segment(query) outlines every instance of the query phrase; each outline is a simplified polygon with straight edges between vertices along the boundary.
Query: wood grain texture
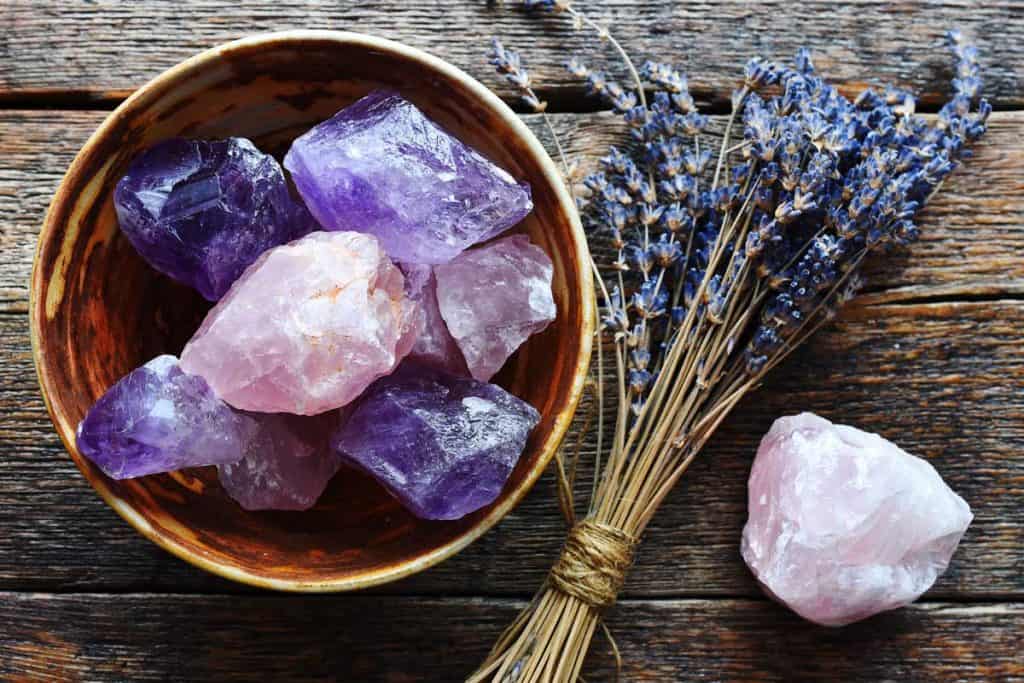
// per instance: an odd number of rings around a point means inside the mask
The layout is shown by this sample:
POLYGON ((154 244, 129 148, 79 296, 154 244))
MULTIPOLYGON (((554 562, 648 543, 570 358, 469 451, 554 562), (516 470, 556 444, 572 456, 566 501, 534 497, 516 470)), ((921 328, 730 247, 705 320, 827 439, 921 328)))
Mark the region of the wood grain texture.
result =
MULTIPOLYGON (((256 32, 301 28, 344 29, 376 34, 431 51, 464 69, 508 97, 512 95, 486 64, 488 41, 494 35, 523 50, 539 83, 547 89, 579 93, 578 85, 561 66, 569 53, 600 54, 600 43, 590 32, 575 32, 562 17, 530 17, 509 0, 505 8, 489 2, 432 2, 397 0, 322 3, 315 0, 241 0, 229 3, 206 0, 168 3, 157 0, 6 0, 0 7, 0 98, 9 101, 87 102, 120 97, 173 64, 211 46, 256 32)), ((595 0, 577 3, 600 24, 608 24, 637 59, 654 58, 674 61, 687 70, 696 93, 725 100, 737 81, 743 63, 751 57, 789 58, 799 46, 811 47, 821 71, 851 91, 878 80, 913 88, 933 105, 946 97, 950 66, 939 40, 944 30, 957 26, 979 40, 986 69, 986 92, 999 106, 1024 104, 1024 7, 1018 1, 907 0, 900 2, 866 0, 838 3, 828 0, 750 2, 746 0, 679 2, 671 0, 595 0)))
MULTIPOLYGON (((836 326, 819 337, 736 412, 654 522, 626 592, 633 596, 758 595, 738 555, 738 538, 745 516, 745 480, 758 438, 778 415, 806 409, 886 435, 912 452, 930 458, 978 514, 950 573, 941 579, 932 598, 1024 597, 1024 512, 1017 503, 1024 490, 1024 355, 1019 352, 1019 331, 1024 325, 1024 303, 1014 300, 1024 284, 1024 266, 1018 258, 1024 239, 1024 204, 1019 185, 1024 158, 1016 132, 1024 115, 999 113, 979 155, 953 177, 923 223, 924 241, 900 259, 902 273, 879 272, 872 280, 874 290, 836 326), (1006 300, 918 303, 952 297, 1006 300)), ((67 163, 103 115, 89 112, 0 112, 0 391, 0 589, 130 591, 236 591, 242 589, 184 565, 135 534, 87 486, 59 444, 43 408, 31 363, 25 315, 31 254, 43 210, 67 163)), ((440 568, 380 590, 395 593, 526 596, 538 586, 558 550, 563 532, 549 477, 492 533, 440 568)), ((594 158, 617 134, 613 118, 599 114, 555 117, 556 126, 572 140, 572 153, 594 158)))
MULTIPOLYGON (((7 680, 56 681, 163 681, 167 680, 270 681, 448 682, 461 680, 485 656, 488 646, 523 603, 497 600, 342 597, 220 596, 131 594, 123 596, 14 594, 0 594, 0 676, 7 680)), ((1024 603, 969 606, 942 603, 915 606, 837 631, 806 624, 768 601, 726 600, 674 600, 654 602, 632 601, 615 608, 608 621, 625 659, 622 680, 661 683, 668 681, 1024 681, 1024 664, 1017 655, 1015 639, 1024 625, 1024 603)), ((612 680, 613 661, 604 642, 597 642, 584 676, 591 681, 612 680)))

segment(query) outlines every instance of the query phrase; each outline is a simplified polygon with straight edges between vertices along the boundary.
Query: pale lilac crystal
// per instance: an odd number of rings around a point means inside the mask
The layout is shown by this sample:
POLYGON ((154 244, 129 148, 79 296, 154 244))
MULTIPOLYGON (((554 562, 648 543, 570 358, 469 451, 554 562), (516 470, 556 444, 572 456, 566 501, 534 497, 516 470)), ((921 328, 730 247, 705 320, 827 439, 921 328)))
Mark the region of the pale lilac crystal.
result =
POLYGON ((424 264, 411 264, 398 262, 397 265, 405 277, 405 287, 407 295, 411 298, 418 299, 433 276, 433 270, 432 266, 424 264))
POLYGON ((257 426, 254 436, 247 444, 244 457, 238 462, 220 465, 218 469, 220 482, 229 496, 247 510, 304 510, 313 506, 341 465, 341 458, 330 448, 329 437, 337 422, 336 413, 317 416, 301 416, 282 414, 248 413, 257 426))
POLYGON ((530 336, 545 329, 557 316, 551 288, 553 273, 552 262, 541 248, 531 244, 527 236, 513 235, 467 251, 447 264, 436 266, 437 294, 441 314, 464 357, 472 376, 481 381, 487 381, 500 369, 508 357, 530 336))
POLYGON ((447 262, 470 245, 494 237, 517 223, 533 209, 528 185, 517 183, 514 178, 431 121, 414 105, 392 91, 378 89, 296 139, 283 162, 313 215, 327 230, 351 230, 375 234, 395 261, 432 264, 447 262))
POLYGON ((879 436, 828 421, 809 413, 778 419, 761 442, 749 480, 749 519, 743 531, 742 556, 767 593, 805 618, 822 625, 839 626, 910 603, 926 591, 946 569, 952 555, 973 517, 968 504, 946 485, 931 464, 904 451, 879 436))
POLYGON ((143 258, 157 270, 198 290, 205 298, 217 301, 238 277, 265 250, 300 237, 317 227, 307 210, 291 196, 282 169, 274 158, 261 152, 247 139, 198 140, 175 138, 156 145, 135 159, 116 187, 114 202, 121 230, 143 258))
POLYGON ((453 374, 465 376, 469 374, 466 363, 456 342, 443 319, 438 305, 436 281, 431 265, 403 265, 402 269, 406 276, 406 290, 410 298, 421 306, 423 317, 423 326, 408 356, 409 360, 441 369, 453 374))
POLYGON ((352 232, 317 232, 264 253, 239 279, 211 311, 182 353, 182 369, 203 376, 220 397, 236 408, 261 412, 283 412, 306 415, 318 414, 349 403, 378 378, 391 372, 412 346, 420 325, 420 309, 404 295, 404 278, 371 235, 352 232))
POLYGON ((226 404, 215 396, 208 384, 200 377, 183 373, 175 356, 161 355, 131 372, 115 384, 94 404, 78 427, 76 439, 79 452, 112 478, 123 479, 193 467, 234 462, 242 458, 245 446, 255 428, 250 418, 237 414, 226 404))
POLYGON ((535 408, 499 387, 405 362, 393 375, 378 381, 364 396, 333 440, 334 447, 349 461, 372 475, 415 515, 428 519, 457 519, 495 501, 522 452, 529 434, 540 418, 535 408))

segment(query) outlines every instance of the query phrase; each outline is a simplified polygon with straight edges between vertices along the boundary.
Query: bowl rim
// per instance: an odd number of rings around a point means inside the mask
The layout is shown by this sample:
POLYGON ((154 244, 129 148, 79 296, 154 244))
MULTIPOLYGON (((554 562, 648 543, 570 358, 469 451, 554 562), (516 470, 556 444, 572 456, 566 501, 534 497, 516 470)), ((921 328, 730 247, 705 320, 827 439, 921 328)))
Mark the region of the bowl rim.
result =
POLYGON ((590 254, 576 207, 553 160, 529 128, 497 95, 463 70, 422 50, 388 39, 350 31, 300 29, 256 34, 212 47, 173 66, 144 84, 109 114, 76 155, 60 183, 46 213, 37 241, 30 283, 29 312, 32 355, 44 403, 57 432, 73 462, 106 503, 143 536, 180 559, 223 578, 256 587, 293 592, 336 592, 366 588, 411 576, 453 556, 487 532, 521 501, 550 463, 569 428, 583 392, 591 358, 595 321, 593 280, 589 275, 590 254), (559 209, 567 217, 581 275, 575 286, 581 296, 580 350, 566 407, 556 418, 550 434, 539 447, 540 457, 518 485, 481 520, 445 544, 415 558, 343 578, 307 581, 263 576, 217 562, 167 538, 110 489, 103 477, 91 477, 80 461, 74 441, 75 427, 63 424, 50 400, 51 379, 39 337, 46 314, 46 302, 39 299, 44 277, 38 268, 44 249, 53 248, 50 244, 58 209, 70 202, 70 182, 81 174, 89 156, 120 118, 145 105, 191 72, 229 55, 232 51, 281 43, 300 43, 304 41, 330 42, 376 50, 415 62, 458 82, 500 116, 537 159, 544 177, 554 191, 559 209))

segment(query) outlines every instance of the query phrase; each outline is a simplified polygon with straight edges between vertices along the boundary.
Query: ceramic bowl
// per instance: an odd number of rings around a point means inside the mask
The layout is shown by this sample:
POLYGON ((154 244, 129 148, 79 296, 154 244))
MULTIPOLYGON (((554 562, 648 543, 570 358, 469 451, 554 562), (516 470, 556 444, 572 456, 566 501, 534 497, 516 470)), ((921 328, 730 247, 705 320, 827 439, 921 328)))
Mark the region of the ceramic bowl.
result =
POLYGON ((586 245, 575 209, 554 164, 525 124, 494 94, 459 69, 421 51, 383 39, 343 32, 298 31, 256 36, 214 48, 176 66, 142 87, 107 118, 74 160, 52 202, 41 233, 31 285, 31 328, 34 356, 42 390, 56 429, 78 467, 97 492, 143 535, 183 559, 226 578, 282 590, 331 591, 360 588, 405 577, 451 556, 488 530, 519 501, 545 468, 566 432, 582 390, 591 348, 593 309, 586 245), (495 380, 539 409, 542 417, 500 498, 492 505, 456 522, 425 522, 410 515, 378 485, 355 472, 341 471, 315 507, 307 512, 245 512, 220 487, 213 467, 123 481, 110 480, 77 452, 74 429, 95 400, 121 376, 160 353, 179 353, 209 307, 196 293, 161 276, 142 261, 119 231, 111 197, 116 183, 138 152, 169 136, 248 137, 264 150, 281 156, 295 137, 372 89, 394 87, 450 131, 531 186, 536 208, 519 228, 552 257, 558 318, 546 331, 528 340, 495 380))

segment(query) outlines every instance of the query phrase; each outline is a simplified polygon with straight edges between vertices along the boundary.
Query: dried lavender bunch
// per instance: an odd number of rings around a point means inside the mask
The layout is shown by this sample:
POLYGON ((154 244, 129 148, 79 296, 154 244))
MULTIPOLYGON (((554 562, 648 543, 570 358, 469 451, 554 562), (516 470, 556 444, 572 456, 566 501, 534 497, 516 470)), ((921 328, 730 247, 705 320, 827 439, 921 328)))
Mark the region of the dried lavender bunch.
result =
MULTIPOLYGON (((613 603, 640 536, 664 498, 730 410, 778 364, 851 299, 861 285, 860 268, 870 253, 882 255, 917 239, 915 217, 984 131, 991 108, 979 95, 981 85, 977 51, 957 31, 947 34, 957 63, 952 97, 933 121, 916 114, 914 96, 899 89, 868 90, 850 102, 816 73, 809 52, 801 49, 790 66, 756 58, 747 63, 721 141, 712 149, 709 119, 698 112, 684 75, 667 64, 648 62, 637 69, 611 35, 564 0, 526 0, 527 8, 565 13, 580 28, 590 28, 611 42, 634 80, 626 86, 574 59, 567 68, 622 116, 631 141, 600 159, 600 170, 583 180, 588 196, 578 200, 594 251, 609 247, 612 258, 593 266, 601 294, 602 330, 616 367, 618 410, 614 434, 605 454, 602 444, 586 516, 571 529, 563 553, 533 604, 510 628, 472 680, 527 681, 576 680, 602 609, 613 603), (742 127, 740 139, 732 141, 733 128, 742 127)), ((531 100, 532 86, 515 52, 496 51, 494 65, 531 100)), ((573 522, 571 501, 562 507, 573 522)), ((560 473, 573 469, 560 461, 560 473)))

